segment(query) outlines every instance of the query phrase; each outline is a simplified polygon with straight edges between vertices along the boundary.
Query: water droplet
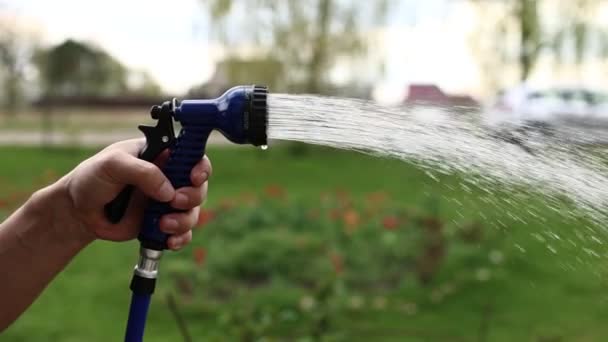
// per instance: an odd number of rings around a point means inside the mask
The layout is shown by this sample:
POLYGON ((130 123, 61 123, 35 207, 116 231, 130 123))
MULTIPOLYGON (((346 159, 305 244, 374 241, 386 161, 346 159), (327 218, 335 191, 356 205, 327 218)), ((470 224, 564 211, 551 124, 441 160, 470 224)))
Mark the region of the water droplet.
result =
POLYGON ((591 236, 591 239, 597 243, 599 244, 603 244, 603 242, 595 236, 591 236))
POLYGON ((513 245, 523 253, 526 253, 526 251, 523 247, 518 244, 515 244, 513 245))
POLYGON ((268 149, 268 145, 262 145, 261 148, 263 150, 267 150, 268 149))
POLYGON ((426 172, 425 170, 425 174, 436 182, 440 182, 439 178, 438 178, 431 172, 427 170, 426 172))

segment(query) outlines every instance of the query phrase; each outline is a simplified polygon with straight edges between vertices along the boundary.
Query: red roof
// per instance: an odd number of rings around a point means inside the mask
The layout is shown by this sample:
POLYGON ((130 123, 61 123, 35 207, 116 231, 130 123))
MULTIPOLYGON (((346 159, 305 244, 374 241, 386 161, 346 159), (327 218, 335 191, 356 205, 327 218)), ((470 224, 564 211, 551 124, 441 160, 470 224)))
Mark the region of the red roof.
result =
POLYGON ((480 104, 469 95, 449 95, 443 92, 438 86, 430 84, 413 84, 409 86, 408 95, 405 100, 406 104, 420 103, 447 106, 461 106, 478 107, 480 104))

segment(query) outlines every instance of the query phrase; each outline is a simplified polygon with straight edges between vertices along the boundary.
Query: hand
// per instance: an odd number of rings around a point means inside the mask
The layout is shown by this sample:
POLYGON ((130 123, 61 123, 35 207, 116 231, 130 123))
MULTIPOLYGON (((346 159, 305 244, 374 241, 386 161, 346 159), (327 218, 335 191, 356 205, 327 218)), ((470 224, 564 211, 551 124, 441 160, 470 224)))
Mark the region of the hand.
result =
POLYGON ((147 197, 164 202, 170 202, 171 206, 177 209, 187 210, 184 212, 167 214, 161 218, 160 227, 162 231, 172 235, 167 242, 170 249, 177 250, 192 240, 191 230, 197 221, 201 204, 206 198, 208 185, 207 181, 212 172, 210 160, 206 157, 194 167, 190 176, 193 186, 175 190, 159 168, 168 156, 168 151, 162 154, 154 164, 141 160, 136 157, 145 144, 143 139, 120 142, 112 145, 82 163, 58 182, 59 186, 63 187, 71 203, 70 216, 75 221, 77 228, 92 240, 96 238, 105 240, 122 241, 133 239, 138 235, 147 197), (104 205, 113 200, 128 183, 136 187, 127 211, 119 223, 113 224, 106 219, 104 212, 104 205))

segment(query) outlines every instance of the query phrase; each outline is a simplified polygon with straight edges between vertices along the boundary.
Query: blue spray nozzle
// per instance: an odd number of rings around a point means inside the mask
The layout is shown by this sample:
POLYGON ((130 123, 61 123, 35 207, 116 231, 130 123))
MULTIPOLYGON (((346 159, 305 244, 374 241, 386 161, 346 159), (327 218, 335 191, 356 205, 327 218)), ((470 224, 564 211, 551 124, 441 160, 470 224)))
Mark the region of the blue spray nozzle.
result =
MULTIPOLYGON (((170 147, 170 156, 163 170, 165 174, 176 189, 185 186, 190 186, 190 172, 197 162, 204 156, 207 141, 210 134, 213 130, 219 130, 227 139, 238 144, 266 145, 267 141, 266 129, 267 123, 267 91, 265 87, 255 86, 238 86, 232 88, 216 99, 204 100, 183 100, 178 105, 175 101, 170 107, 173 118, 181 124, 182 128, 174 143, 170 147)), ((168 236, 159 230, 159 222, 161 215, 176 211, 166 203, 152 201, 145 213, 141 231, 139 237, 143 247, 160 250, 167 248, 166 243, 168 236)), ((147 139, 155 142, 162 141, 162 136, 151 134, 146 134, 147 139)))
POLYGON ((267 119, 267 106, 266 102, 267 92, 266 88, 261 86, 235 86, 216 99, 204 100, 183 100, 175 110, 174 117, 184 128, 204 126, 213 127, 220 132, 230 141, 239 144, 249 143, 255 146, 266 145, 267 141, 266 131, 267 119))
MULTIPOLYGON (((150 114, 157 122, 155 126, 139 126, 146 138, 146 145, 140 153, 139 158, 152 162, 164 150, 168 148, 172 150, 176 148, 183 153, 203 156, 207 140, 211 131, 216 130, 220 132, 229 140, 234 143, 258 146, 267 145, 267 88, 263 86, 237 86, 230 89, 218 98, 201 100, 167 101, 161 105, 152 107, 150 114), (173 120, 180 122, 182 127, 178 137, 174 134, 173 120)), ((126 211, 134 187, 128 186, 116 198, 105 206, 105 215, 111 223, 118 223, 126 211)), ((183 186, 188 185, 176 174, 177 185, 183 186)), ((180 166, 180 170, 168 170, 172 174, 187 171, 180 166)), ((179 154, 172 159, 180 158, 179 154)), ((189 167, 189 161, 184 167, 189 167)))

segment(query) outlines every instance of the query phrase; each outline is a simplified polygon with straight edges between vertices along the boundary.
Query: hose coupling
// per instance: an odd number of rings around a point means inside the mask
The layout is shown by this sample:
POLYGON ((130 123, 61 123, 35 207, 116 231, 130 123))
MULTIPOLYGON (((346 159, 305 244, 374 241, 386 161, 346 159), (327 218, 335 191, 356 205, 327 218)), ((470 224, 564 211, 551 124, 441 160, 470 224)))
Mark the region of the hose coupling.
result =
POLYGON ((158 273, 159 263, 163 253, 162 251, 156 250, 140 247, 140 255, 139 260, 134 270, 134 274, 140 277, 151 279, 156 279, 158 273))

